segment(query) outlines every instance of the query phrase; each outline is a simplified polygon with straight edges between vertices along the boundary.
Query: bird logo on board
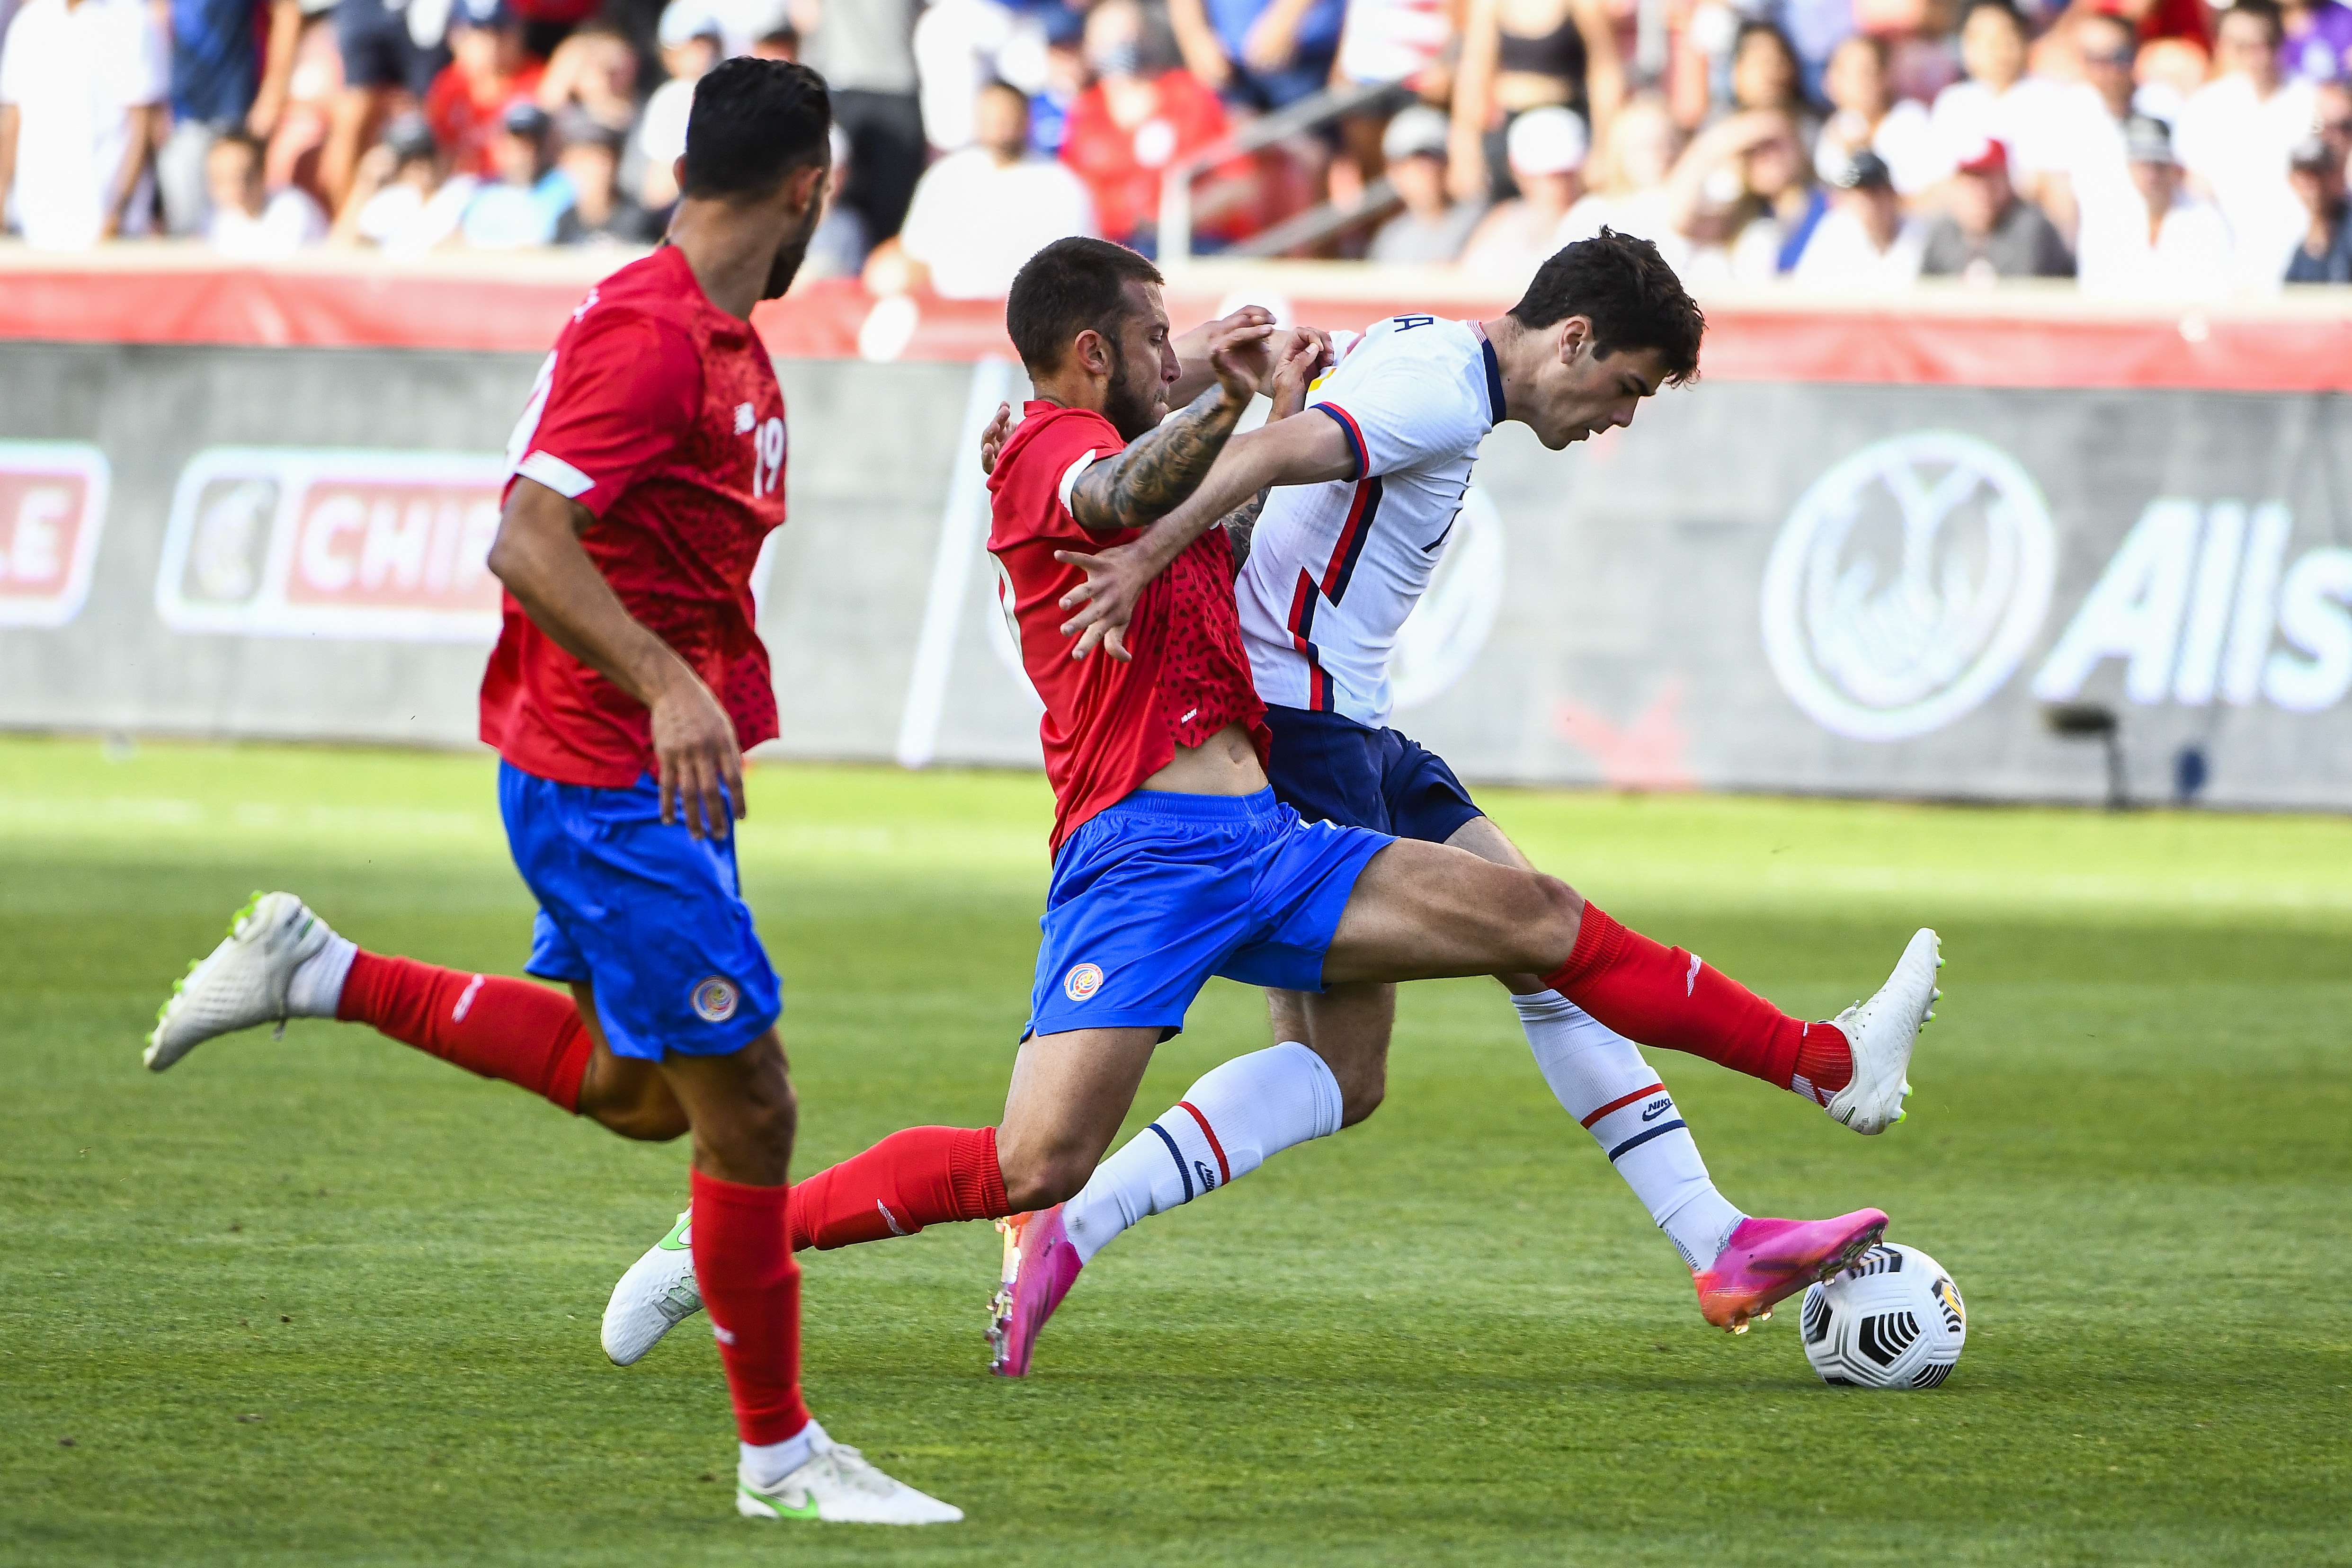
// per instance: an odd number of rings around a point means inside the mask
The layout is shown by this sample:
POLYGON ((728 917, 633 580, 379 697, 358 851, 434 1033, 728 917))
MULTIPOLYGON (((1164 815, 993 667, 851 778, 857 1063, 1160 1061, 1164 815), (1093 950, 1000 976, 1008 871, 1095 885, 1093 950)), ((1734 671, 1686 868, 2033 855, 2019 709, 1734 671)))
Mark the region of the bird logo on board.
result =
POLYGON ((1063 984, 1066 997, 1074 1002, 1084 1003, 1096 994, 1103 982, 1103 973, 1099 966, 1087 961, 1073 966, 1066 974, 1063 984))
POLYGON ((696 984, 690 995, 690 1004, 695 1014, 705 1022, 715 1024, 726 1022, 735 1015, 739 1002, 739 991, 729 980, 714 975, 707 977, 696 984))

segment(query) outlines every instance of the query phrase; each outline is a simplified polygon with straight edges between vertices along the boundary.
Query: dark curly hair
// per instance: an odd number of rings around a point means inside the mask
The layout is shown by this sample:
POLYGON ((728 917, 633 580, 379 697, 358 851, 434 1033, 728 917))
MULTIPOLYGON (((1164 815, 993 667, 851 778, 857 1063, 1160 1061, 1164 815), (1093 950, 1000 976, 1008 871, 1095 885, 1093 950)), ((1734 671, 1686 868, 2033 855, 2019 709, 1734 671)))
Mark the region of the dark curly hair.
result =
POLYGON ((1658 350, 1666 370, 1665 384, 1681 385, 1696 378, 1706 319, 1653 242, 1603 227, 1596 237, 1567 245, 1546 260, 1509 315, 1526 328, 1541 329, 1579 314, 1592 321, 1596 355, 1604 357, 1616 351, 1658 350))

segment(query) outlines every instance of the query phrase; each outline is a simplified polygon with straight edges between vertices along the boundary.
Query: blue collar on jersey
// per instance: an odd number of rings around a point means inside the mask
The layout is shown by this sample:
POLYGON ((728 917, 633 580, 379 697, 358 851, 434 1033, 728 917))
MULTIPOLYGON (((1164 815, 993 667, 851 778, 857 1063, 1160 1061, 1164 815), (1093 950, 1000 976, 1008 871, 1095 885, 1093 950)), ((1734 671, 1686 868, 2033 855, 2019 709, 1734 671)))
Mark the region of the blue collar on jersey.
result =
POLYGON ((1497 425, 1503 421, 1506 410, 1504 387, 1496 352, 1481 326, 1477 329, 1483 351, 1490 413, 1490 425, 1497 425))

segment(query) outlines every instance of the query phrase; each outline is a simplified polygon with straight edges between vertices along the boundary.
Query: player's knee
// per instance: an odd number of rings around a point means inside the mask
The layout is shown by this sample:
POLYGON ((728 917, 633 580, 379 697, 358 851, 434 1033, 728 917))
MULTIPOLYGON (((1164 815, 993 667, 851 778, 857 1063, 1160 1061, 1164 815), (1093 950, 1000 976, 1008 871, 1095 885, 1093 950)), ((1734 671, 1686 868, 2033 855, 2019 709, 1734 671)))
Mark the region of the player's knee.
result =
POLYGON ((1517 928, 1525 948, 1521 968, 1539 974, 1549 973, 1566 963, 1574 949, 1584 907, 1582 899, 1570 885, 1557 878, 1530 872, 1526 879, 1525 910, 1517 928))
POLYGON ((1016 1142, 1000 1145, 1000 1167, 1012 1213, 1045 1208, 1076 1196, 1090 1178, 1097 1160, 1070 1143, 1030 1147, 1016 1142))
POLYGON ((1380 1107, 1385 1097, 1385 1060, 1373 1062, 1343 1073, 1335 1073, 1341 1090, 1341 1127, 1351 1127, 1366 1120, 1380 1107))

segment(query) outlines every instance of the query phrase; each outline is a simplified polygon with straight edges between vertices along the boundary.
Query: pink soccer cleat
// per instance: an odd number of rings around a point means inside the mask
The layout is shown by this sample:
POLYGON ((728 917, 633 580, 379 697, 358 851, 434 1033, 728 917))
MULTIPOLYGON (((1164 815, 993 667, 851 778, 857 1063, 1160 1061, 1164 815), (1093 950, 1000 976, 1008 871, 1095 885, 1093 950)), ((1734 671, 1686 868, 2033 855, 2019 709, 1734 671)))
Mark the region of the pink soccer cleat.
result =
POLYGON ((1849 1267, 1882 1237, 1889 1216, 1872 1207, 1827 1220, 1805 1221, 1777 1218, 1748 1218, 1734 1229, 1711 1266, 1695 1273, 1701 1312, 1709 1323, 1736 1334, 1746 1332, 1751 1322, 1770 1318, 1772 1304, 1849 1267))
POLYGON ((1046 1210, 1016 1215, 996 1222, 1005 1239, 1001 1285, 992 1300, 988 1337, 992 1351, 991 1371, 1000 1376, 1017 1378, 1027 1375, 1034 1344, 1040 1331, 1069 1290, 1084 1266, 1063 1227, 1063 1205, 1057 1205, 1046 1210))

